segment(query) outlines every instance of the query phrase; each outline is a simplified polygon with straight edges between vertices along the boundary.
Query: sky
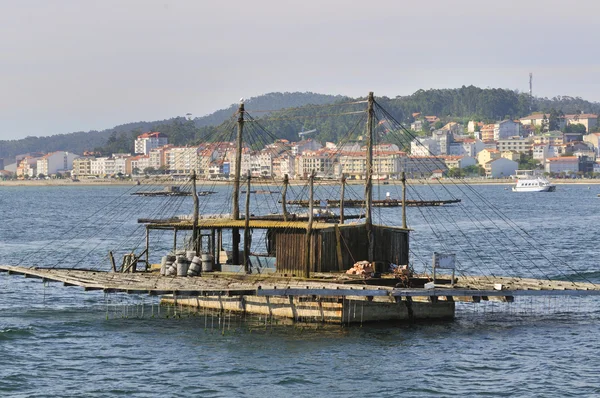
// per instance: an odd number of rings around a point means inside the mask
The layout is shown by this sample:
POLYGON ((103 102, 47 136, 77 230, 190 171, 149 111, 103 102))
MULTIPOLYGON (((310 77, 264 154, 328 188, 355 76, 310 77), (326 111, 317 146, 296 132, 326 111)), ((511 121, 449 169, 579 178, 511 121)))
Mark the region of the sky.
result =
POLYGON ((597 48, 599 0, 573 0, 569 2, 550 0, 419 0, 307 0, 299 1, 277 0, 229 1, 209 0, 51 0, 0 0, 0 140, 104 129, 128 122, 161 120, 190 113, 197 118, 238 102, 240 97, 248 98, 275 91, 302 92, 364 96, 370 91, 382 96, 408 95, 422 88, 452 88, 468 85, 529 91, 529 73, 533 72, 533 94, 547 98, 562 95, 578 96, 593 101, 600 101, 600 52, 597 48))

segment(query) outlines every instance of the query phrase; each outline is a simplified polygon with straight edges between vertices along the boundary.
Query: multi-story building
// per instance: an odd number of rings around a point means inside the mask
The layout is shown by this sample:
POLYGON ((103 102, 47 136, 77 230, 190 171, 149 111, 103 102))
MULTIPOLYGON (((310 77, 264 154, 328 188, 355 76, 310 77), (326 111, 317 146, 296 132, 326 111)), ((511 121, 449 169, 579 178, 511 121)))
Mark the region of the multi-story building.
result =
POLYGON ((513 151, 526 154, 532 151, 532 137, 524 137, 514 136, 503 139, 497 140, 497 148, 500 152, 509 151, 513 151))
POLYGON ((108 176, 123 175, 127 174, 127 160, 130 156, 130 154, 115 154, 111 157, 99 157, 91 160, 90 169, 92 175, 103 177, 108 176))
POLYGON ((494 124, 494 135, 493 140, 497 141, 520 135, 520 123, 516 122, 512 120, 505 120, 494 124))
POLYGON ((283 178, 287 174, 289 178, 295 178, 295 157, 289 153, 285 153, 273 159, 273 177, 278 178, 283 178))
POLYGON ((418 156, 407 156, 404 169, 408 178, 425 178, 431 176, 434 171, 446 171, 447 169, 445 162, 442 158, 431 156, 426 156, 422 157, 418 156))
POLYGON ((477 160, 479 164, 479 165, 483 166, 492 160, 500 158, 501 156, 500 152, 496 149, 493 149, 485 148, 477 154, 477 160))
POLYGON ((467 138, 463 138, 465 139, 454 141, 449 146, 449 155, 456 156, 463 156, 476 157, 479 152, 484 149, 485 145, 482 141, 475 139, 467 138))
POLYGON ((304 151, 301 155, 297 156, 296 169, 296 176, 302 178, 307 178, 314 170, 317 177, 324 178, 336 178, 334 167, 334 163, 337 163, 339 155, 335 152, 321 149, 314 151, 304 151))
POLYGON ((148 155, 151 150, 168 144, 168 140, 167 136, 159 132, 148 132, 138 136, 136 140, 134 145, 136 154, 141 154, 148 155))
POLYGON ((598 126, 598 115, 594 114, 574 114, 572 115, 565 115, 565 120, 567 125, 576 124, 581 124, 585 126, 587 132, 589 132, 591 128, 598 126))
POLYGON ((444 162, 448 169, 461 169, 467 167, 472 166, 477 164, 477 160, 475 158, 468 156, 444 156, 440 157, 444 162))
POLYGON ((193 171, 199 172, 199 155, 201 151, 200 146, 186 146, 182 147, 173 147, 169 148, 166 157, 166 164, 167 168, 171 173, 178 174, 189 174, 193 171))
POLYGON ((85 156, 79 157, 73 160, 72 168, 73 168, 71 173, 72 177, 83 177, 92 175, 91 168, 91 163, 94 157, 85 156))
POLYGON ((491 160, 484 164, 484 168, 486 173, 486 177, 491 178, 507 178, 511 176, 516 174, 516 170, 518 169, 518 162, 503 157, 491 160))
MULTIPOLYGON (((549 114, 539 113, 535 113, 520 119, 520 121, 523 126, 527 125, 540 126, 549 126, 549 114)), ((558 117, 558 128, 563 129, 566 124, 565 117, 558 117)))
POLYGON ((37 163, 38 157, 30 156, 25 156, 18 160, 17 164, 16 173, 17 177, 22 178, 26 176, 30 177, 34 177, 38 175, 37 170, 37 163))
POLYGON ((147 155, 136 155, 138 156, 133 156, 126 159, 126 169, 125 174, 142 174, 146 172, 146 170, 150 168, 150 157, 147 155))
POLYGON ((73 167, 73 160, 79 157, 79 156, 69 152, 61 151, 56 151, 51 153, 50 153, 43 156, 37 160, 37 173, 42 175, 49 176, 55 174, 59 172, 63 172, 70 171, 73 167))
POLYGON ((564 139, 562 131, 549 131, 551 132, 544 133, 540 135, 532 136, 533 144, 538 144, 547 143, 551 145, 559 145, 564 143, 564 139))
POLYGON ((583 137, 583 141, 586 142, 590 143, 594 148, 597 156, 600 155, 600 133, 590 133, 592 134, 588 134, 583 137))
POLYGON ((579 171, 579 158, 575 156, 564 156, 562 157, 551 157, 547 158, 545 164, 544 168, 547 173, 559 173, 564 172, 568 174, 573 174, 579 171))
POLYGON ((494 137, 495 135, 494 131, 495 129, 495 125, 493 124, 487 124, 482 127, 480 131, 481 141, 486 142, 494 141, 494 137))

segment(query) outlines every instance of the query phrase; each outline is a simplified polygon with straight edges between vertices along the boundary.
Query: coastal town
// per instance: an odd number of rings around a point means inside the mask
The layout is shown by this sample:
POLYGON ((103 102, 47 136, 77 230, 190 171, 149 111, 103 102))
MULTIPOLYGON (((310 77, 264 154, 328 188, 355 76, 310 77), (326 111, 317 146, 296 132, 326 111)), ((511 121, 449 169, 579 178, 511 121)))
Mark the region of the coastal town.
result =
MULTIPOLYGON (((514 175, 518 169, 535 169, 547 176, 559 178, 596 177, 600 175, 598 115, 586 113, 554 116, 538 112, 514 121, 509 119, 487 124, 472 120, 465 125, 455 121, 444 123, 439 117, 413 113, 406 144, 380 143, 373 148, 373 178, 379 180, 398 179, 403 171, 410 178, 472 177, 493 179, 506 178, 514 175)), ((64 151, 56 151, 49 153, 29 153, 16 156, 15 163, 4 166, 4 159, 0 163, 0 174, 3 179, 16 179, 20 180, 70 178, 74 180, 156 175, 183 176, 195 171, 200 178, 212 180, 230 180, 236 167, 235 142, 209 142, 198 145, 176 146, 169 144, 168 135, 156 131, 138 135, 131 153, 115 153, 110 156, 103 156, 94 152, 86 152, 80 155, 64 151)), ((316 130, 299 133, 296 143, 280 138, 259 149, 244 147, 241 164, 242 175, 249 175, 254 178, 281 179, 286 175, 291 179, 306 179, 314 169, 318 178, 360 180, 366 176, 365 140, 360 135, 354 140, 341 143, 321 142, 311 136, 316 130)), ((379 123, 384 130, 387 122, 383 120, 379 123)))

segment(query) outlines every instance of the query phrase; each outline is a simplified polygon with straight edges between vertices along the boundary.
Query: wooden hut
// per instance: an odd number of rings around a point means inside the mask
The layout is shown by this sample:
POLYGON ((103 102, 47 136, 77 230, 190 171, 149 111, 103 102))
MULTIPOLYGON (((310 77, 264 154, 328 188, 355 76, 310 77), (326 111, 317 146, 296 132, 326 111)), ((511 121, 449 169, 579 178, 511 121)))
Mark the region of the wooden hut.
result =
MULTIPOLYGON (((312 225, 309 245, 307 239, 308 223, 295 221, 249 220, 249 228, 266 230, 267 248, 266 256, 274 259, 275 269, 278 274, 293 276, 304 276, 317 272, 341 272, 350 269, 356 262, 368 259, 368 245, 366 224, 341 224, 318 222, 312 225)), ((387 271, 389 264, 408 265, 409 239, 409 230, 397 227, 373 225, 374 243, 374 262, 378 271, 387 271)), ((244 230, 245 220, 217 219, 200 219, 195 236, 207 237, 209 244, 202 249, 212 254, 217 261, 216 270, 220 270, 218 261, 222 247, 223 230, 244 230)), ((181 221, 151 222, 146 225, 146 231, 172 229, 175 234, 180 230, 194 230, 194 224, 188 220, 181 221)))

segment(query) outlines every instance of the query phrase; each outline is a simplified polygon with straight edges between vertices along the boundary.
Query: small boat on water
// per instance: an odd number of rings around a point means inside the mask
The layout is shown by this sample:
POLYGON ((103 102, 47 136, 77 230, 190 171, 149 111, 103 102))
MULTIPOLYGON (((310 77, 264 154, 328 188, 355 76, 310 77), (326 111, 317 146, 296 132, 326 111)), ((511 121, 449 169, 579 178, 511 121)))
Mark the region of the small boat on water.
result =
POLYGON ((512 192, 552 192, 556 190, 556 186, 543 176, 534 175, 531 170, 518 170, 515 176, 517 179, 516 184, 512 188, 512 192))

